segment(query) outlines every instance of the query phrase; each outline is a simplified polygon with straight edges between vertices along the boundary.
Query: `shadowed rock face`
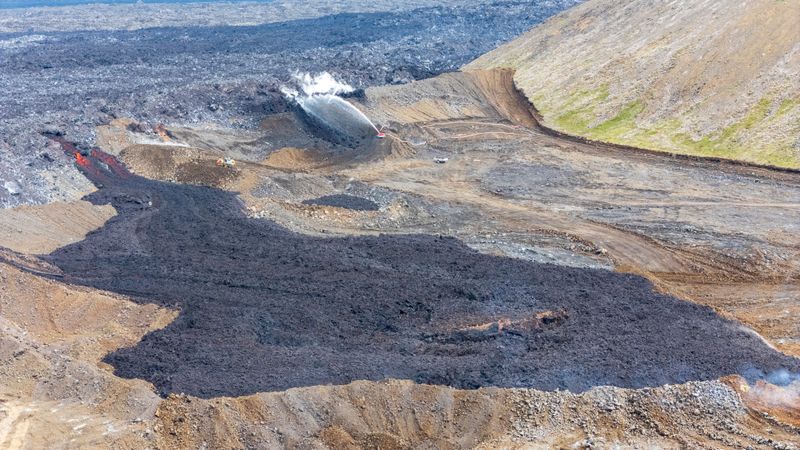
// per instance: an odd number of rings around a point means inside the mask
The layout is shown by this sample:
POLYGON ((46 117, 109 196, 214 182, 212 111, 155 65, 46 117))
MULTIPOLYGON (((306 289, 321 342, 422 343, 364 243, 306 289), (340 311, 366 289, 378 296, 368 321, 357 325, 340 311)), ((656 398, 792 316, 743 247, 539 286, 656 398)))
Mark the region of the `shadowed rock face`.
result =
POLYGON ((124 293, 137 301, 179 308, 180 316, 166 328, 146 335, 138 345, 115 352, 105 358, 119 376, 150 380, 163 395, 178 391, 202 397, 229 396, 364 379, 398 378, 465 388, 484 386, 515 386, 582 391, 599 384, 639 387, 713 378, 754 368, 798 370, 798 361, 774 351, 752 335, 701 306, 655 293, 644 278, 605 271, 567 268, 479 254, 452 238, 422 235, 319 238, 292 233, 268 221, 245 218, 234 194, 209 188, 177 185, 144 179, 117 169, 118 176, 107 171, 90 155, 87 174, 104 187, 88 197, 94 203, 111 203, 120 214, 84 240, 50 254, 47 259, 62 269, 68 282, 124 293))

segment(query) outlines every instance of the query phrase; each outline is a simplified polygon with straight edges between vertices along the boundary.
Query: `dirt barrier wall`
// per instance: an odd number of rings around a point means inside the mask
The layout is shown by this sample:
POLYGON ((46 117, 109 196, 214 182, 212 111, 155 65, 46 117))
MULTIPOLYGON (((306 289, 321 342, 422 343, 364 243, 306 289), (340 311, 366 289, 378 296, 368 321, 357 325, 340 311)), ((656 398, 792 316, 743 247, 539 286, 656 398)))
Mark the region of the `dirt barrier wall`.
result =
MULTIPOLYGON (((721 166, 721 169, 729 168, 734 170, 751 169, 763 170, 793 175, 800 175, 800 169, 787 168, 717 157, 692 155, 661 151, 626 145, 594 140, 580 136, 565 133, 545 125, 543 116, 532 102, 517 85, 513 77, 515 69, 493 69, 501 71, 507 71, 511 73, 511 81, 520 101, 527 105, 528 110, 535 124, 535 128, 548 135, 573 142, 595 147, 601 150, 608 150, 632 152, 667 159, 675 159, 690 162, 721 166)), ((465 73, 478 73, 482 71, 469 71, 465 73)))

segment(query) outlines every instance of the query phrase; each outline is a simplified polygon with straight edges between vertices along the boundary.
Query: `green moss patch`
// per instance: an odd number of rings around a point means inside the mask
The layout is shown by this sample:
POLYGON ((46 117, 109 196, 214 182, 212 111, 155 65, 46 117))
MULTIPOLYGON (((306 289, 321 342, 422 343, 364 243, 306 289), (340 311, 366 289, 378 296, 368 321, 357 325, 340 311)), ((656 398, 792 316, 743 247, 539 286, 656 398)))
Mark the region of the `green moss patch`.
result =
MULTIPOLYGON (((609 97, 608 86, 604 85, 600 89, 577 91, 567 98, 560 109, 562 113, 556 117, 552 124, 561 131, 605 142, 635 146, 648 149, 701 156, 709 156, 746 161, 783 167, 800 167, 800 161, 791 145, 785 142, 766 142, 756 147, 746 145, 742 138, 748 131, 770 120, 774 120, 788 113, 800 105, 800 99, 785 99, 776 107, 773 97, 764 97, 740 120, 715 133, 695 139, 682 130, 682 121, 676 118, 665 120, 645 128, 637 124, 637 117, 645 110, 645 105, 639 100, 627 104, 612 118, 593 126, 599 115, 595 112, 599 105, 609 97)), ((546 112, 546 116, 555 116, 546 112)))

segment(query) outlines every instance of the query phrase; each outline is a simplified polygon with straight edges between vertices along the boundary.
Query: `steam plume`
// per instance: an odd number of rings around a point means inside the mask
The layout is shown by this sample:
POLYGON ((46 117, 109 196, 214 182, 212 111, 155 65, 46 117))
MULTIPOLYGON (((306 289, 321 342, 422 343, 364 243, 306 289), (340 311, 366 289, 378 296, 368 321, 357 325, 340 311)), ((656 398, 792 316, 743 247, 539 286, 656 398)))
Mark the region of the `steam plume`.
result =
POLYGON ((295 80, 299 83, 301 89, 306 96, 325 94, 334 95, 353 92, 355 89, 348 84, 337 81, 329 72, 324 72, 317 75, 312 75, 308 73, 298 73, 294 75, 295 80))
POLYGON ((351 85, 337 81, 330 73, 325 72, 315 75, 307 73, 296 73, 293 78, 296 87, 282 87, 281 91, 286 97, 294 101, 308 114, 332 129, 350 136, 361 138, 365 137, 364 128, 380 131, 367 116, 351 104, 337 95, 341 94, 350 93, 355 90, 351 85))

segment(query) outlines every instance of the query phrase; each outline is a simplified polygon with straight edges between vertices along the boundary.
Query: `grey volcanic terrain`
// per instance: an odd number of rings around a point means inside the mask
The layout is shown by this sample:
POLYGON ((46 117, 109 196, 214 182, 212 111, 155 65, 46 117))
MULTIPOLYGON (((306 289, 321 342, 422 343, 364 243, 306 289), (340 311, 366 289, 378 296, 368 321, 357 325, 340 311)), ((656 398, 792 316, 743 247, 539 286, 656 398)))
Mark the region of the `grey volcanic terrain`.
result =
MULTIPOLYGON (((407 82, 454 70, 572 4, 577 0, 550 1, 438 2, 439 6, 418 7, 414 1, 405 8, 392 7, 366 13, 342 13, 307 19, 280 21, 281 16, 294 17, 278 9, 269 24, 245 26, 164 26, 132 30, 76 30, 68 32, 38 31, 22 32, 18 29, 37 30, 37 22, 7 23, 4 28, 13 32, 0 33, 0 165, 0 187, 6 183, 15 190, 0 189, 0 204, 5 206, 75 198, 91 187, 67 166, 61 152, 49 146, 42 133, 62 134, 86 149, 95 143, 94 127, 120 117, 130 117, 147 124, 183 124, 216 123, 236 127, 253 127, 267 113, 282 112, 287 108, 279 89, 296 71, 311 72, 327 71, 357 87, 407 82)), ((45 21, 73 14, 71 8, 48 8, 45 21)), ((201 17, 205 9, 195 7, 189 11, 201 17)), ((316 8, 322 10, 333 12, 321 2, 316 8)))
MULTIPOLYGON (((589 0, 535 27, 536 43, 508 44, 490 68, 467 64, 575 1, 352 0, 158 3, 0 10, 0 286, 0 449, 389 449, 676 448, 798 449, 800 435, 800 171, 716 158, 666 154, 603 141, 548 126, 548 111, 526 88, 527 74, 560 79, 531 58, 568 36, 587 38, 569 49, 609 62, 594 24, 612 31, 631 17, 654 24, 676 19, 642 0, 621 1, 626 17, 606 15, 608 0, 589 0), (516 44, 531 54, 516 60, 516 44)), ((595 128, 618 134, 637 117, 633 111, 595 128)), ((671 8, 723 7, 723 2, 663 0, 671 8)), ((554 48, 547 64, 588 64, 554 48)), ((759 21, 734 23, 718 20, 746 34, 760 26, 759 21)), ((647 52, 622 59, 635 66, 653 55, 647 52)), ((714 89, 730 93, 735 86, 722 76, 714 89)), ((642 26, 636 35, 649 40, 659 31, 642 26)), ((700 42, 703 51, 714 54, 721 46, 700 42)), ((668 35, 652 42, 673 49, 668 35)), ((775 114, 794 108, 782 100, 775 114)))

